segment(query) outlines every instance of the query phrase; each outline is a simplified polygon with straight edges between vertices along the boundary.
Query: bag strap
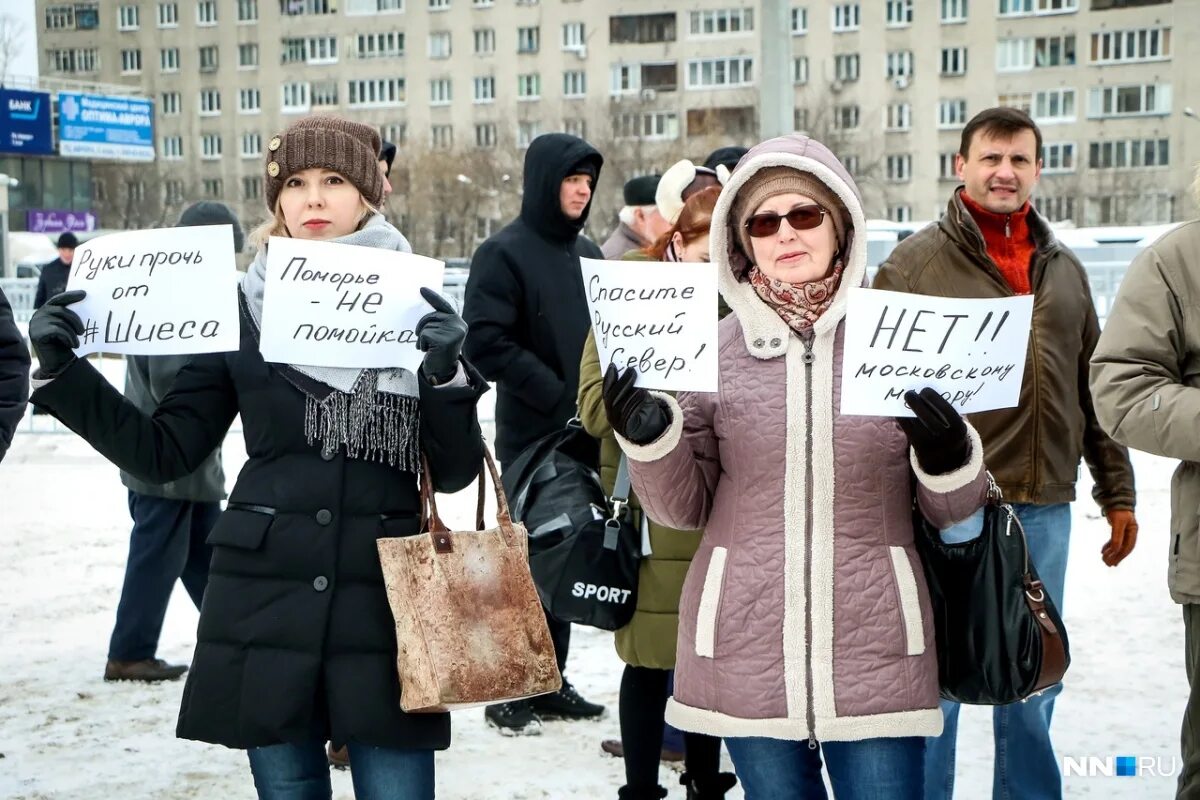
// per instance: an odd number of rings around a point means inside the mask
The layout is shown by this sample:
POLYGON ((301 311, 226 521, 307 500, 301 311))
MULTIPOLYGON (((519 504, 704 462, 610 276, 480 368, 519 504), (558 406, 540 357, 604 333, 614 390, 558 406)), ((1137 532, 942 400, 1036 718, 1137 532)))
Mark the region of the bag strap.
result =
MULTIPOLYGON (((476 531, 484 531, 485 487, 487 474, 491 475, 497 502, 496 521, 509 547, 519 546, 522 540, 513 525, 498 470, 488 446, 484 442, 483 447, 484 462, 481 466, 478 481, 478 496, 476 520, 476 531)), ((426 456, 422 451, 421 458, 420 499, 421 505, 420 532, 429 534, 434 542, 435 551, 439 553, 452 552, 452 544, 449 530, 441 518, 436 505, 436 497, 426 456)))
POLYGON ((612 495, 610 496, 611 518, 605 522, 605 535, 603 543, 604 548, 614 552, 618 546, 622 520, 627 506, 630 492, 630 482, 627 456, 622 452, 620 458, 612 495))

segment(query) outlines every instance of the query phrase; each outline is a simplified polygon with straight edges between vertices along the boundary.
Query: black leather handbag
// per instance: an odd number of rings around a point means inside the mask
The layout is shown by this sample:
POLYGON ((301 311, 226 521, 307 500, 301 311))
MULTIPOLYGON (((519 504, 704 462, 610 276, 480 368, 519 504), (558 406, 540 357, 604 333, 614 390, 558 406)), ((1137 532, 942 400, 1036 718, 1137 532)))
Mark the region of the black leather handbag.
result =
POLYGON ((938 530, 916 513, 916 543, 923 565, 933 607, 941 696, 949 700, 967 704, 1000 705, 1017 702, 1060 682, 1070 663, 1068 636, 1060 616, 1030 560, 1023 527, 1010 505, 1003 503, 999 491, 991 477, 981 536, 956 545, 943 542, 938 530))
POLYGON ((622 454, 617 473, 613 494, 604 507, 591 507, 592 519, 579 528, 571 530, 559 543, 530 555, 530 569, 543 604, 549 613, 558 620, 609 630, 621 628, 630 621, 636 608, 641 548, 641 533, 632 522, 628 504, 630 482, 626 457, 622 454))

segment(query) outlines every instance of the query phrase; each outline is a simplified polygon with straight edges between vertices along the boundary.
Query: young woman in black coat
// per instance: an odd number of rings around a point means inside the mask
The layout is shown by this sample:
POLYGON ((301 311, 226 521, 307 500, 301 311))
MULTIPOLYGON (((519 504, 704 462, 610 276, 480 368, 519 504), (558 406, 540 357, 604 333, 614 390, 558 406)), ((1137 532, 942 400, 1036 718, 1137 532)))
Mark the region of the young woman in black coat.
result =
POLYGON ((466 325, 445 300, 430 292, 426 297, 435 309, 417 328, 424 361, 416 374, 402 369, 362 370, 265 363, 258 347, 268 234, 411 251, 406 239, 375 210, 383 193, 378 134, 368 126, 332 117, 308 117, 269 141, 265 195, 275 218, 259 231, 260 251, 240 287, 241 350, 196 356, 152 415, 140 413, 89 364, 71 353, 83 326, 67 306, 84 296, 71 291, 51 300, 31 321, 30 334, 40 362, 33 399, 82 436, 114 464, 148 481, 163 483, 193 471, 222 440, 236 415, 241 415, 248 458, 210 539, 214 554, 199 623, 196 651, 182 700, 177 736, 246 749, 257 788, 263 800, 307 800, 332 796, 324 743, 348 744, 359 799, 424 800, 434 797, 434 751, 449 747, 450 721, 447 714, 406 715, 400 711, 395 634, 374 542, 380 537, 417 534, 419 527, 418 468, 424 453, 437 491, 455 492, 473 481, 482 463, 482 441, 475 406, 487 383, 460 355, 466 325))

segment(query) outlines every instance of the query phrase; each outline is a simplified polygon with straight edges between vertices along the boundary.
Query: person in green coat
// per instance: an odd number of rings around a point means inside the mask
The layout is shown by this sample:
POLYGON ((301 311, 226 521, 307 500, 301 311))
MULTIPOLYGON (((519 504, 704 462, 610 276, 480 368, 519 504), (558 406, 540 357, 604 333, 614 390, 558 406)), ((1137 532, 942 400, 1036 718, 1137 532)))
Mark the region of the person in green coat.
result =
MULTIPOLYGON (((645 539, 648 532, 649 550, 641 560, 636 609, 631 621, 615 633, 616 652, 626 664, 620 688, 619 715, 627 784, 618 791, 620 800, 658 800, 666 796, 666 790, 658 784, 658 769, 663 740, 664 714, 672 671, 675 665, 679 599, 689 566, 700 540, 701 531, 677 531, 643 518, 636 496, 630 495, 630 507, 645 539)), ((698 262, 709 261, 709 228, 719 189, 713 186, 690 197, 672 228, 647 249, 630 251, 622 260, 698 262)), ((605 414, 602 394, 603 370, 593 332, 589 334, 583 350, 578 398, 579 414, 585 430, 601 441, 601 478, 607 493, 613 490, 621 452, 605 414)), ((737 782, 731 774, 719 772, 721 740, 706 735, 685 733, 685 772, 681 779, 689 799, 721 798, 737 782)))

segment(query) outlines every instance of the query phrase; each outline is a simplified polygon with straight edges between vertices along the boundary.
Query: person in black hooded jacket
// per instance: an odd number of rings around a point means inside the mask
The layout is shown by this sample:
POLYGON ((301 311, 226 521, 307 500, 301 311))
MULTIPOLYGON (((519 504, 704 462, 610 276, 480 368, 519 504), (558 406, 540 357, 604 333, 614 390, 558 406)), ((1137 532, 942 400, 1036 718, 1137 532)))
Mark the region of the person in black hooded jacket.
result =
MULTIPOLYGON (((604 158, 586 141, 566 133, 540 135, 530 145, 525 156, 522 207, 519 217, 484 242, 474 254, 466 288, 463 316, 469 327, 463 353, 497 389, 495 448, 501 464, 511 463, 525 447, 561 427, 575 415, 580 360, 590 326, 579 257, 604 258, 598 246, 582 235, 604 158)), ((529 700, 488 707, 487 720, 507 735, 540 733, 539 718, 594 718, 604 713, 604 707, 585 701, 565 679, 561 691, 529 700)), ((560 670, 564 668, 568 652, 570 626, 547 615, 560 670)))

